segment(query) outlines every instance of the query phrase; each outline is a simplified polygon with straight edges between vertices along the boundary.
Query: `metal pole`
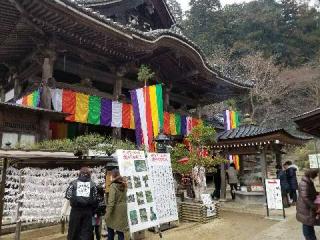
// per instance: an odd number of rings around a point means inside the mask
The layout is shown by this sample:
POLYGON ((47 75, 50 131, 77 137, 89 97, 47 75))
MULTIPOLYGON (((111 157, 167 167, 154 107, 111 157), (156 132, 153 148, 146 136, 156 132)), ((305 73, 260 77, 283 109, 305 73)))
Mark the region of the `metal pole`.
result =
POLYGON ((1 180, 0 193, 0 235, 1 237, 2 229, 2 221, 3 217, 4 201, 4 197, 6 181, 6 177, 8 165, 8 159, 6 158, 4 158, 3 163, 2 176, 1 180))

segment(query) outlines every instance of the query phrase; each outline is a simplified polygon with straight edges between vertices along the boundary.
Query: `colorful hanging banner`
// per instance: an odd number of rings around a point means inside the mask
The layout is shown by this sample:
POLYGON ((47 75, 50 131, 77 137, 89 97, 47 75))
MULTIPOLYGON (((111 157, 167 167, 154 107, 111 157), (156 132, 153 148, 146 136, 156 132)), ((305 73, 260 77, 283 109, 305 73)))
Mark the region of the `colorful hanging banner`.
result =
POLYGON ((136 137, 140 139, 136 142, 140 142, 146 146, 152 147, 153 143, 153 137, 157 136, 163 128, 163 110, 162 89, 162 85, 154 85, 134 90, 130 92, 133 105, 133 111, 135 112, 135 116, 139 114, 139 120, 135 121, 135 126, 137 130, 138 128, 138 133, 136 133, 136 137))
MULTIPOLYGON (((153 146, 153 138, 157 136, 162 129, 165 134, 170 135, 180 135, 185 136, 191 133, 192 128, 199 124, 200 120, 190 117, 184 116, 174 113, 163 112, 162 85, 155 85, 131 91, 132 105, 118 102, 96 96, 93 96, 64 89, 50 89, 53 109, 58 112, 63 112, 70 115, 65 119, 70 122, 74 122, 112 127, 131 129, 135 129, 137 141, 148 146, 153 146)), ((33 107, 40 105, 40 89, 16 101, 17 104, 33 107)))
POLYGON ((40 106, 40 89, 33 91, 32 93, 25 96, 17 100, 16 103, 17 104, 30 107, 35 107, 35 108, 40 106))
MULTIPOLYGON (((229 110, 225 110, 224 113, 224 122, 225 130, 230 130, 239 127, 240 123, 239 117, 239 113, 238 112, 229 110)), ((239 155, 229 155, 229 160, 235 164, 235 168, 239 171, 240 167, 239 155)))

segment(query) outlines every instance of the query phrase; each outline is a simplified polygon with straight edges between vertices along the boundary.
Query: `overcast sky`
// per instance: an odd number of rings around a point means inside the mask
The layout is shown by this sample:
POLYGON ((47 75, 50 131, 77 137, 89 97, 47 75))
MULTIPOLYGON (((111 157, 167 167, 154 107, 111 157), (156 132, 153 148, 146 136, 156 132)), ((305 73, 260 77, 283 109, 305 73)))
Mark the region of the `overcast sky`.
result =
MULTIPOLYGON (((251 0, 220 0, 221 4, 223 5, 235 3, 240 3, 249 1, 251 0)), ((189 0, 177 0, 181 5, 184 11, 188 9, 189 0)))
MULTIPOLYGON (((223 6, 227 4, 237 3, 248 2, 252 0, 220 0, 220 1, 223 6)), ((191 0, 176 0, 181 4, 183 11, 188 10, 189 6, 189 1, 191 0)), ((311 0, 310 3, 312 5, 317 1, 315 0, 311 0)))

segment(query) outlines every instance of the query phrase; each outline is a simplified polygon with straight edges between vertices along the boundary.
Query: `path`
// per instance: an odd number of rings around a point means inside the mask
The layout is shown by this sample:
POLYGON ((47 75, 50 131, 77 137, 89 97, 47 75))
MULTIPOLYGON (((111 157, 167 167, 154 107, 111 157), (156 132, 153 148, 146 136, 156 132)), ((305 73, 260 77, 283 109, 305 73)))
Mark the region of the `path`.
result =
MULTIPOLYGON (((166 240, 222 240, 290 240, 302 240, 301 226, 302 225, 295 220, 295 208, 293 208, 287 209, 287 219, 283 221, 277 221, 265 219, 263 215, 251 214, 240 212, 222 211, 221 218, 207 224, 187 223, 181 223, 179 227, 165 232, 163 234, 163 239, 166 240)), ((66 240, 66 236, 59 233, 59 226, 33 230, 23 233, 21 240, 66 240)), ((159 236, 149 232, 147 232, 146 237, 147 240, 159 240, 159 236)), ((15 239, 13 235, 1 237, 0 240, 10 240, 15 239)), ((317 235, 320 236, 320 227, 317 231, 317 235)))

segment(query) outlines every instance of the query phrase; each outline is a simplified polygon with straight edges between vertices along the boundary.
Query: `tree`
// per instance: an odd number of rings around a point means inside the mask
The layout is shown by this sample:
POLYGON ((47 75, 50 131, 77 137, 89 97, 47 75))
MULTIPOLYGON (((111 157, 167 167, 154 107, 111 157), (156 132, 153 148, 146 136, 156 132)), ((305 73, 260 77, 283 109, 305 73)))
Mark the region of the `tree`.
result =
POLYGON ((182 22, 183 18, 183 13, 180 3, 179 3, 175 0, 167 0, 167 4, 177 23, 179 26, 182 22))

